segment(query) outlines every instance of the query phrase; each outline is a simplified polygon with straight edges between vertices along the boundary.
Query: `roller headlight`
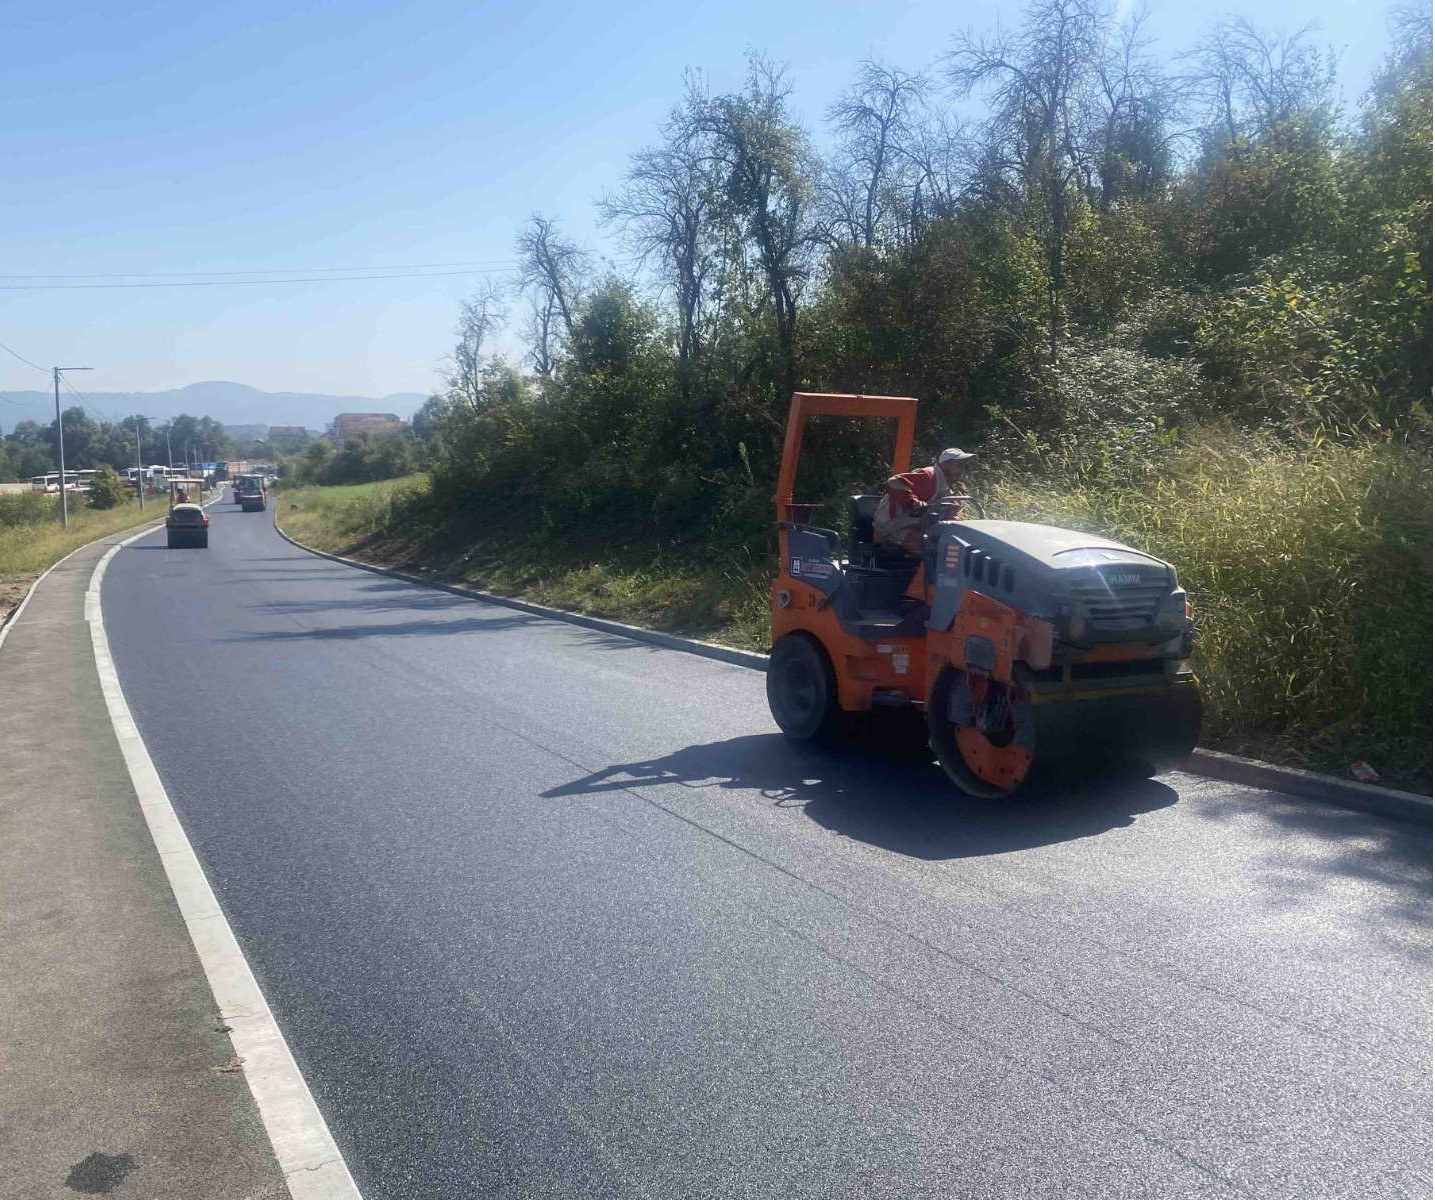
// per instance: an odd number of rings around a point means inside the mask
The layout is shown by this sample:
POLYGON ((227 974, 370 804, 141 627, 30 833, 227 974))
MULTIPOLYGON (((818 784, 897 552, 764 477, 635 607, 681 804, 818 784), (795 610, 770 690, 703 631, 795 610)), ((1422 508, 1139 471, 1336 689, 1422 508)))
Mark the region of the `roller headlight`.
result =
POLYGON ((1161 603, 1156 622, 1159 629, 1174 636, 1183 631, 1189 622, 1190 605, 1185 593, 1179 589, 1169 594, 1161 603))

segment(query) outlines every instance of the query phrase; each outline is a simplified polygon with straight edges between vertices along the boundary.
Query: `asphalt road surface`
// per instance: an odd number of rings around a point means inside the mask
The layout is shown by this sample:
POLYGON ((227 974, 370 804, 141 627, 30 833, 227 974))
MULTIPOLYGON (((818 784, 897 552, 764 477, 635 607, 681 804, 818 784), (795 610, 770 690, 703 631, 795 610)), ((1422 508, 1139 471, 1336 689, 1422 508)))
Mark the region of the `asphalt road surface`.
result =
POLYGON ((262 515, 215 507, 210 550, 167 551, 156 534, 118 553, 103 586, 103 612, 125 692, 171 797, 361 1189, 369 1200, 439 1197, 1348 1197, 1359 1200, 1430 1194, 1430 838, 1398 823, 1184 775, 1059 790, 1001 808, 964 807, 935 767, 888 759, 868 748, 816 754, 787 746, 769 722, 760 674, 411 585, 313 557, 284 543, 262 515))

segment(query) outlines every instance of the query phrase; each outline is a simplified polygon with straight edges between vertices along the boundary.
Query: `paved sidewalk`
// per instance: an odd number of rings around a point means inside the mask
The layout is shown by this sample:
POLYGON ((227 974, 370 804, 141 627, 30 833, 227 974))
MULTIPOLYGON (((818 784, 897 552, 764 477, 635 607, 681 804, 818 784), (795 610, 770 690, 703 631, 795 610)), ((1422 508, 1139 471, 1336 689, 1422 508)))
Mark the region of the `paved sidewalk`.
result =
POLYGON ((93 568, 107 548, 133 533, 127 530, 75 554, 43 580, 0 652, 0 1196, 13 1200, 95 1194, 163 1200, 280 1200, 289 1195, 241 1069, 227 1071, 233 1051, 137 801, 102 698, 84 614, 84 596, 93 568))

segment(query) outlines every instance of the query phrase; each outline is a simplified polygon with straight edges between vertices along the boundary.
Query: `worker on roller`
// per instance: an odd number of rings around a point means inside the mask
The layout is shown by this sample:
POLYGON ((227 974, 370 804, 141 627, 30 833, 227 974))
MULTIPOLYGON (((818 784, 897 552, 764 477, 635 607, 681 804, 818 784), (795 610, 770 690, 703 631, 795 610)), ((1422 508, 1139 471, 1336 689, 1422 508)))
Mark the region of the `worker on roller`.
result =
POLYGON ((895 475, 886 481, 884 498, 879 502, 873 521, 874 540, 879 544, 899 548, 912 555, 920 554, 925 514, 933 501, 962 492, 961 482, 966 463, 977 455, 953 446, 942 451, 934 465, 895 475))

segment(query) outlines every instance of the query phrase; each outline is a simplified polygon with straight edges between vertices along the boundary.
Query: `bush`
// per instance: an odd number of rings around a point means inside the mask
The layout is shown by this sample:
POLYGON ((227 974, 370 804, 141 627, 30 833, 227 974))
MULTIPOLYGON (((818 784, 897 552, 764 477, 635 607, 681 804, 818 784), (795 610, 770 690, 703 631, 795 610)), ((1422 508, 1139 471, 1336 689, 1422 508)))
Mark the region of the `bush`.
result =
POLYGON ((130 491, 120 479, 116 471, 111 466, 101 466, 93 478, 88 500, 89 507, 107 511, 131 500, 130 491))
POLYGON ((0 528, 15 528, 37 525, 58 519, 58 496, 33 491, 0 496, 0 528))

